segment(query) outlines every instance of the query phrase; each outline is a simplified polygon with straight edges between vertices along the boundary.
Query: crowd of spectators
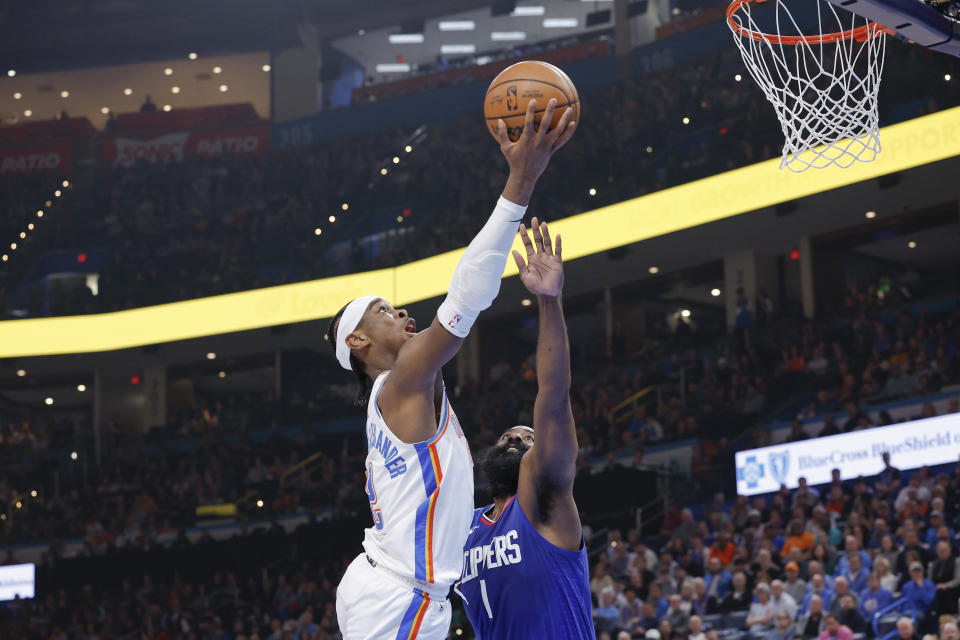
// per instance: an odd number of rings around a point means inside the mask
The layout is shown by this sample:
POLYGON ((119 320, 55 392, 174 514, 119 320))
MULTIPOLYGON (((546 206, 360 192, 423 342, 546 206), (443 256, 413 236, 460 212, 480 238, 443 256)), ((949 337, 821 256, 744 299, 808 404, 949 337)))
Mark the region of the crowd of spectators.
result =
MULTIPOLYGON (((685 508, 673 502, 654 530, 646 519, 642 529, 608 531, 605 543, 591 553, 591 592, 594 599, 594 617, 599 640, 692 640, 723 637, 743 640, 852 639, 874 637, 874 615, 899 602, 881 618, 880 630, 895 629, 900 640, 957 640, 956 620, 960 587, 957 529, 960 525, 960 467, 901 472, 887 455, 884 470, 878 476, 843 482, 835 469, 831 483, 813 488, 802 479, 797 489, 730 501, 720 492, 708 503, 685 508)), ((337 640, 334 587, 350 553, 321 558, 326 547, 295 542, 276 524, 267 531, 253 532, 241 527, 230 542, 217 542, 207 535, 192 544, 177 527, 168 535, 137 544, 139 562, 152 554, 195 552, 203 557, 217 557, 217 545, 248 544, 282 556, 252 570, 246 561, 229 570, 195 568, 182 577, 168 567, 103 584, 91 576, 83 588, 49 588, 36 598, 0 608, 0 633, 13 639, 39 637, 85 640, 137 637, 143 640, 211 639, 337 640)), ((123 547, 111 542, 102 550, 86 550, 80 557, 123 566, 123 547)), ((54 574, 72 561, 51 556, 43 565, 54 574)), ((218 556, 235 563, 237 548, 224 546, 218 556)), ((305 533, 300 540, 315 541, 317 533, 305 533)), ((166 562, 163 555, 153 557, 158 566, 166 562)), ((465 624, 457 612, 455 627, 465 624)), ((18 561, 10 553, 4 564, 18 561)))
MULTIPOLYGON (((472 111, 447 124, 435 127, 407 153, 402 147, 410 132, 381 129, 262 156, 188 159, 179 164, 137 166, 123 170, 101 167, 70 187, 15 259, 5 265, 7 313, 53 315, 121 309, 399 264, 465 245, 478 228, 505 176, 499 151, 472 111), (96 297, 86 286, 18 289, 35 258, 49 250, 85 251, 104 255, 96 297)), ((552 220, 773 157, 779 152, 781 134, 775 115, 759 90, 748 81, 733 80, 743 69, 737 51, 730 46, 709 57, 584 93, 584 117, 574 141, 555 159, 541 181, 533 207, 552 220)), ((927 64, 928 51, 891 42, 881 99, 885 122, 911 117, 953 103, 955 86, 943 80, 943 66, 927 64)), ((48 184, 19 178, 0 181, 4 210, 3 225, 14 238, 45 199, 51 198, 48 184)))
MULTIPOLYGON (((298 551, 297 538, 275 522, 268 530, 252 531, 240 530, 227 541, 215 541, 207 536, 191 544, 184 535, 142 552, 134 563, 174 563, 181 566, 175 571, 159 570, 134 576, 132 570, 122 571, 116 584, 89 575, 78 588, 54 588, 34 599, 17 600, 0 608, 0 637, 16 640, 47 638, 58 640, 196 640, 338 640, 335 607, 335 588, 344 565, 340 556, 298 551), (254 562, 228 558, 229 553, 243 553, 257 558, 254 562), (190 568, 181 565, 191 561, 196 564, 190 568)), ((113 567, 125 561, 123 554, 112 554, 97 560, 105 567, 113 567)), ((50 567, 50 573, 40 574, 56 576, 56 567, 50 567)))
MULTIPOLYGON (((612 358, 580 345, 573 353, 572 401, 583 463, 629 459, 636 468, 646 468, 645 450, 662 443, 690 438, 696 442, 692 466, 700 482, 731 488, 732 477, 716 470, 732 465, 734 440, 741 447, 772 445, 768 421, 777 416, 772 407, 793 420, 786 442, 895 423, 890 413, 868 410, 879 401, 928 396, 960 380, 960 359, 956 351, 958 311, 932 316, 860 308, 845 323, 835 316, 797 325, 782 318, 769 323, 750 321, 743 345, 736 336, 701 336, 696 345, 666 334, 638 342, 615 340, 612 358), (818 423, 815 431, 804 427, 807 419, 818 423), (635 399, 645 387, 655 390, 635 399)), ((101 442, 105 462, 102 468, 92 467, 92 431, 89 414, 64 417, 44 412, 0 420, 0 500, 11 516, 0 524, 0 541, 13 542, 104 536, 125 539, 194 522, 196 506, 235 501, 255 489, 266 498, 267 509, 283 512, 307 507, 333 517, 365 509, 358 475, 364 450, 359 429, 340 440, 324 440, 312 426, 329 419, 356 416, 350 381, 333 382, 313 365, 285 372, 291 388, 280 400, 269 394, 197 394, 191 404, 169 410, 169 425, 142 435, 113 417, 101 442), (276 481, 259 487, 261 469, 273 480, 325 444, 330 456, 322 471, 275 497, 276 481), (51 474, 36 472, 37 467, 62 468, 55 499, 51 474), (80 451, 81 462, 67 459, 70 451, 80 451), (166 445, 185 440, 194 443, 188 448, 166 445), (147 511, 137 508, 137 502, 154 505, 147 511), (28 495, 35 488, 41 495, 37 501, 28 495), (22 495, 22 509, 10 507, 22 495), (251 435, 266 434, 267 444, 251 435)), ((459 380, 451 392, 477 451, 492 443, 504 425, 529 422, 536 389, 533 353, 515 360, 496 360, 480 380, 459 380)), ((899 419, 930 417, 938 412, 932 403, 918 401, 916 411, 899 419)), ((960 411, 958 396, 947 400, 947 412, 960 411)))
POLYGON ((197 507, 238 502, 242 511, 252 515, 293 513, 309 510, 325 519, 360 512, 367 507, 362 488, 362 465, 353 458, 338 459, 325 456, 306 467, 300 463, 319 450, 335 450, 336 441, 305 431, 293 439, 276 436, 266 441, 250 441, 227 437, 230 432, 218 432, 198 441, 172 441, 159 445, 140 440, 116 439, 116 447, 99 467, 85 460, 71 460, 54 487, 50 475, 35 473, 36 460, 23 472, 13 466, 0 471, 0 544, 49 543, 53 556, 63 553, 66 540, 82 539, 85 553, 98 554, 112 547, 168 540, 182 527, 198 522, 197 507))
POLYGON ((697 638, 712 630, 749 639, 779 640, 874 637, 873 619, 878 612, 890 613, 889 626, 895 626, 901 640, 913 640, 929 633, 946 639, 957 637, 956 619, 960 594, 960 563, 956 533, 960 511, 960 464, 937 474, 924 467, 908 477, 885 455, 885 468, 878 476, 841 482, 839 469, 834 469, 832 482, 819 487, 808 486, 802 478, 797 488, 751 499, 739 495, 731 504, 721 493, 697 511, 670 506, 658 535, 642 537, 638 531, 611 532, 607 548, 592 567, 591 591, 597 602, 594 612, 601 638, 662 640, 697 638))

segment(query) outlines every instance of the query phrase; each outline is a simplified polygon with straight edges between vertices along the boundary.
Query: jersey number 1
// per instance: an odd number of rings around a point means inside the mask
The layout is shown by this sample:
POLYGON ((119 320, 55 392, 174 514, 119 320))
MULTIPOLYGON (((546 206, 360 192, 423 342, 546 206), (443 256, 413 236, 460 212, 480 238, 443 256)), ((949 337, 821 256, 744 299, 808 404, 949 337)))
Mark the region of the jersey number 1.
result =
POLYGON ((369 463, 366 472, 366 479, 365 488, 369 501, 376 530, 383 530, 383 518, 381 509, 376 507, 378 500, 374 486, 373 479, 373 474, 372 463, 369 463))
POLYGON ((490 605, 487 594, 486 583, 484 579, 480 579, 481 594, 484 606, 489 619, 493 619, 492 611, 490 605))

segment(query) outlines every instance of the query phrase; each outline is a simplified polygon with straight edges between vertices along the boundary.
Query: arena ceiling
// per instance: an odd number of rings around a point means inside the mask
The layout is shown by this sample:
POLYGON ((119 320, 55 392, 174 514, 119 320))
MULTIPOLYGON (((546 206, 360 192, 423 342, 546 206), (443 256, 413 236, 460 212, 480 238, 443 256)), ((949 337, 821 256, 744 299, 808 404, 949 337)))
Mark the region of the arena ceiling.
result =
POLYGON ((198 2, 187 0, 36 0, 28 3, 12 2, 0 3, 0 60, 11 68, 27 72, 147 61, 179 56, 188 51, 198 51, 203 55, 260 50, 276 51, 298 45, 296 25, 305 21, 316 24, 322 39, 344 35, 362 29, 372 29, 473 8, 479 3, 467 0, 406 0, 400 3, 381 0, 209 0, 198 2))

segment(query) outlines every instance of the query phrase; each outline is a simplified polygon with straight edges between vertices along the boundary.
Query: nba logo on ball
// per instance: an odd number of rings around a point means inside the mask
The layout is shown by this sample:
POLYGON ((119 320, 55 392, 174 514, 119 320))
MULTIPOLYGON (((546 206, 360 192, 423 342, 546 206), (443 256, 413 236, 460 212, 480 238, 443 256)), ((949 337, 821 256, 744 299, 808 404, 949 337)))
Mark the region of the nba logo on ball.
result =
POLYGON ((491 135, 499 141, 498 121, 503 120, 508 138, 515 142, 523 132, 528 106, 531 100, 536 100, 534 115, 534 129, 537 129, 551 99, 556 99, 556 107, 548 128, 556 127, 564 113, 569 107, 573 111, 571 121, 578 122, 580 118, 580 105, 577 90, 568 76, 560 69, 550 64, 540 61, 527 60, 509 66, 494 78, 487 90, 484 103, 484 117, 491 135))
POLYGON ((516 85, 512 85, 507 87, 506 93, 507 101, 507 107, 509 111, 513 111, 517 110, 519 105, 517 93, 518 93, 518 89, 516 85))

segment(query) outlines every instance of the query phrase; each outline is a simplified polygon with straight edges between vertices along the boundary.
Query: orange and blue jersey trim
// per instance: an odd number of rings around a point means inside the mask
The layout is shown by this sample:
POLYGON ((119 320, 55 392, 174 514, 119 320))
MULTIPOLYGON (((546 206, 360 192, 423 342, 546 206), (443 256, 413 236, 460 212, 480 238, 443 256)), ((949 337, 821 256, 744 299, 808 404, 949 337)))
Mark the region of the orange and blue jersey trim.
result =
POLYGON ((417 508, 414 533, 415 551, 415 579, 434 583, 433 536, 436 504, 439 497, 439 487, 443 477, 442 469, 436 444, 446 431, 450 421, 450 412, 449 402, 444 391, 444 401, 441 416, 441 425, 436 434, 429 440, 414 445, 420 465, 426 494, 426 498, 417 508))
POLYGON ((505 504, 503 509, 499 515, 498 514, 497 520, 492 520, 487 517, 485 513, 481 514, 480 522, 487 526, 493 526, 503 515, 507 510, 516 497, 514 494, 505 504))
POLYGON ((428 608, 430 602, 427 592, 415 592, 411 603, 405 612, 395 640, 414 640, 417 636, 424 617, 428 608))

